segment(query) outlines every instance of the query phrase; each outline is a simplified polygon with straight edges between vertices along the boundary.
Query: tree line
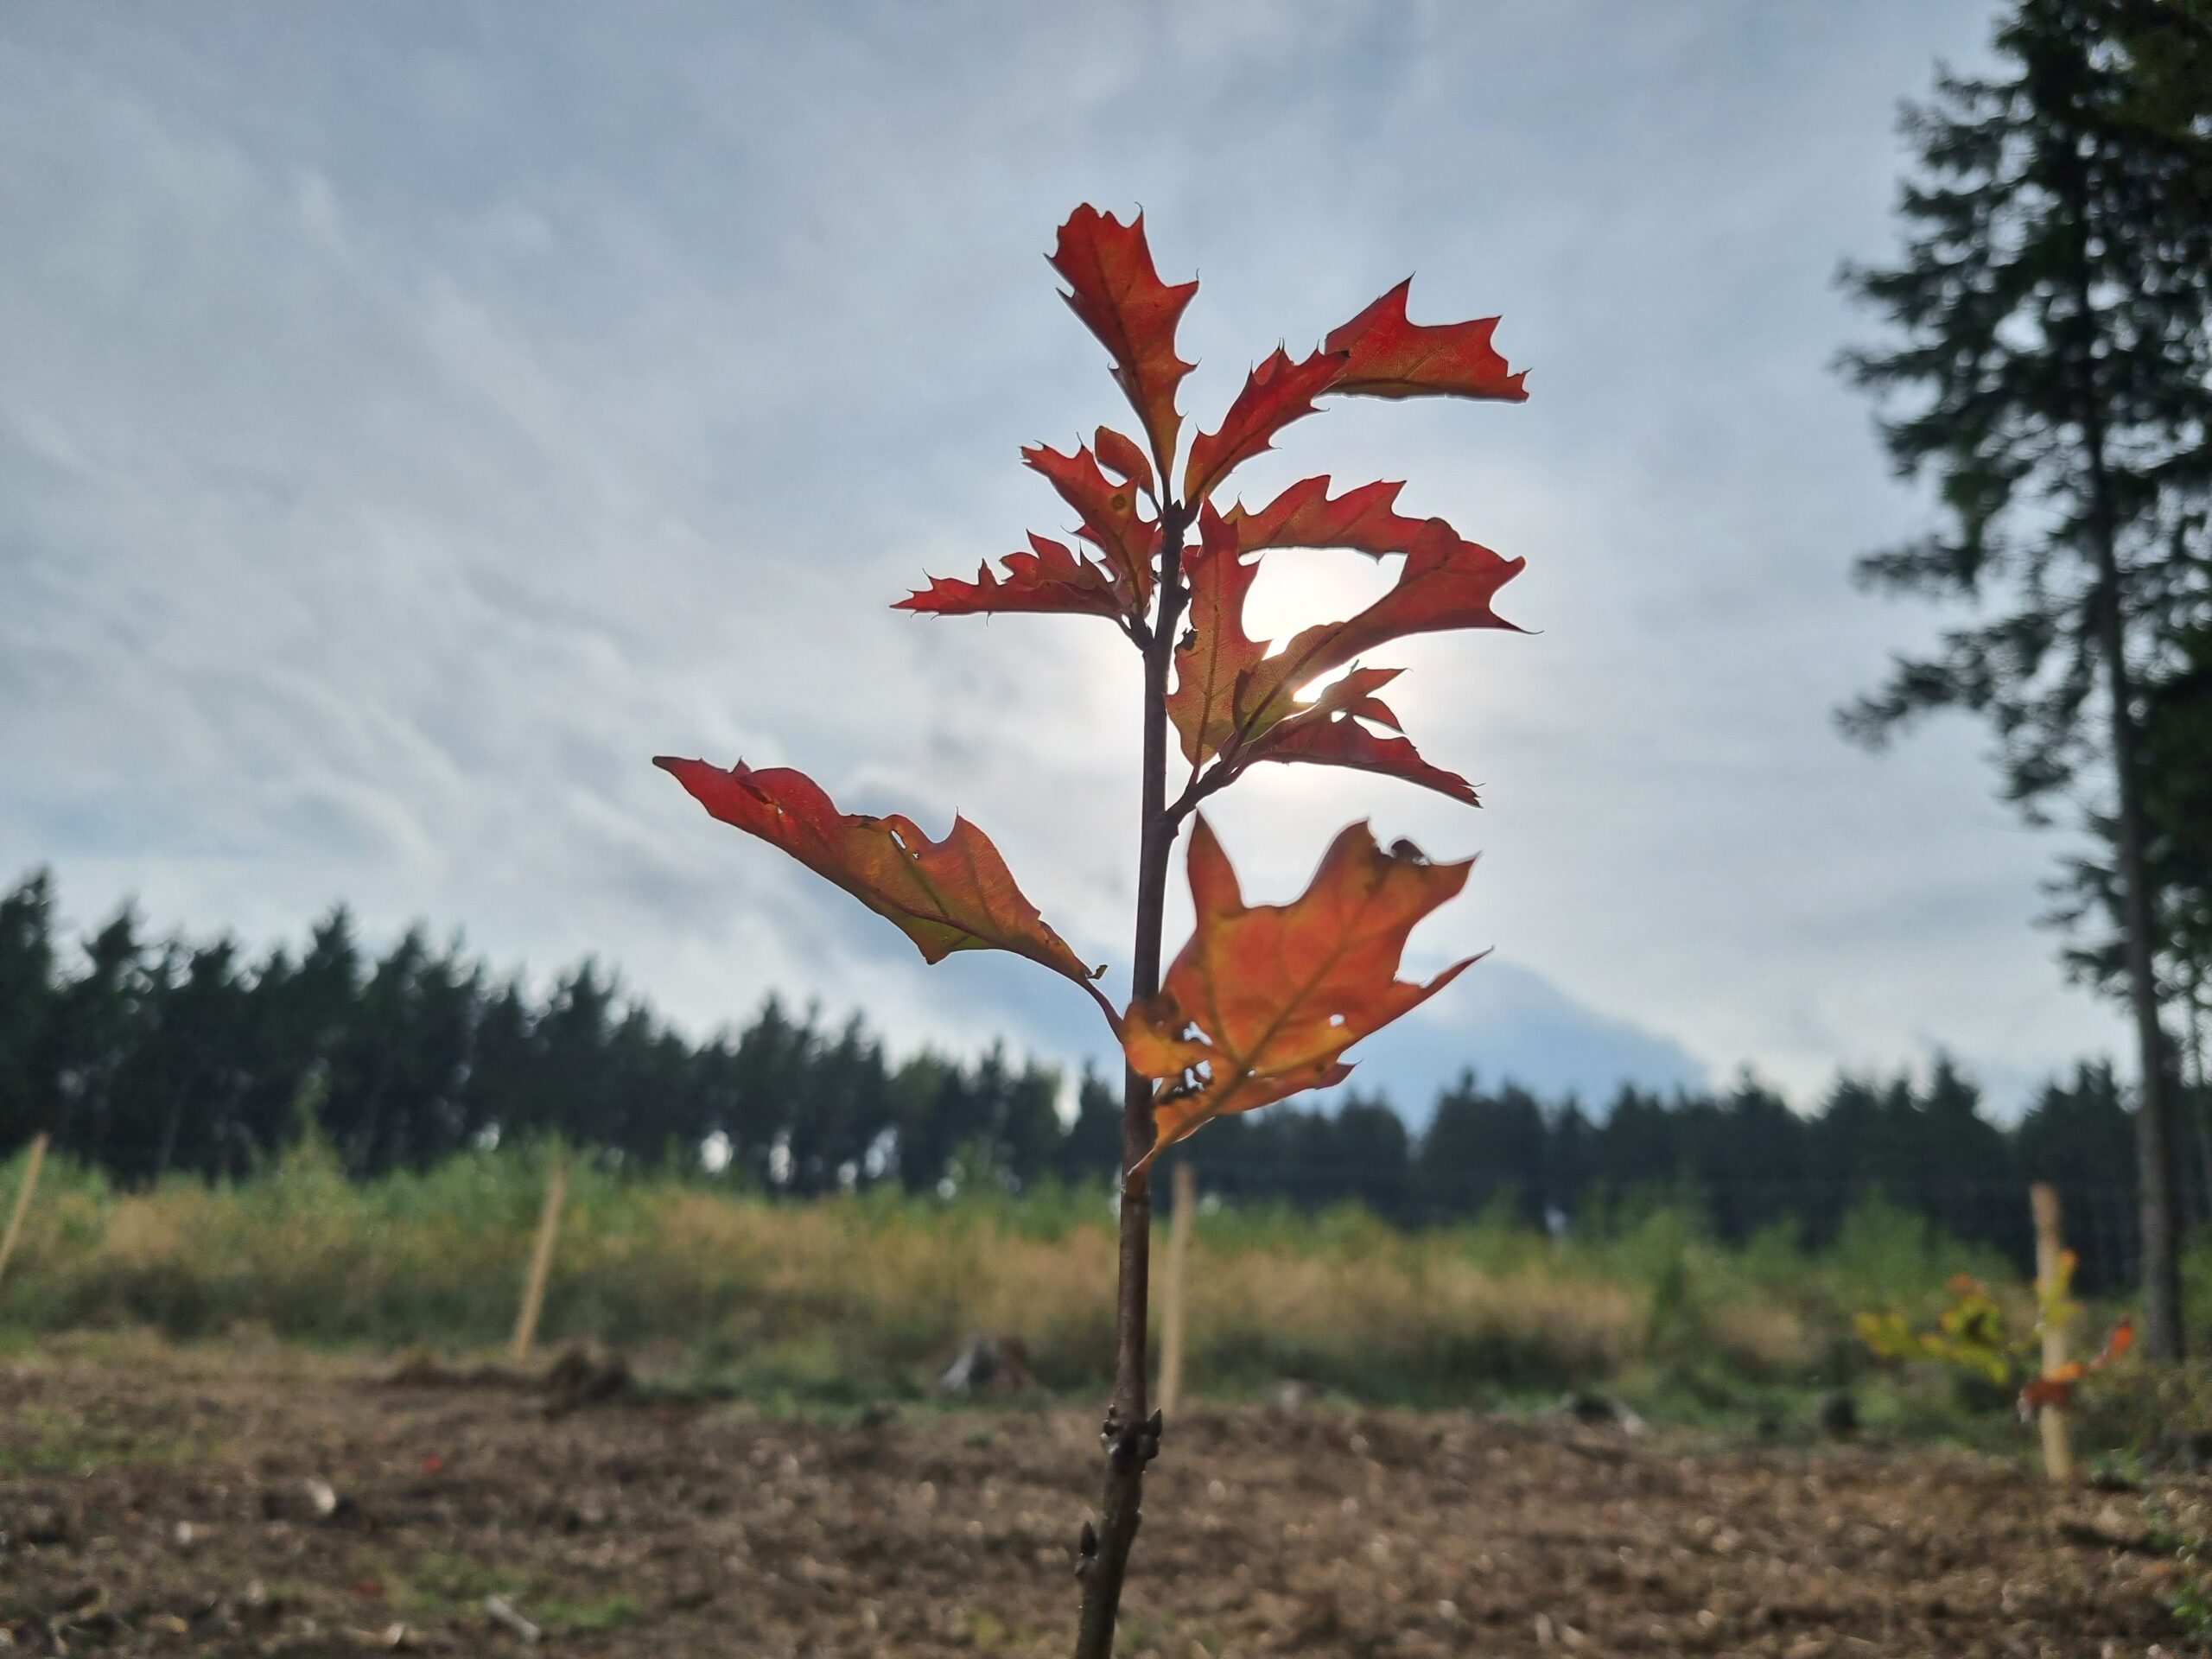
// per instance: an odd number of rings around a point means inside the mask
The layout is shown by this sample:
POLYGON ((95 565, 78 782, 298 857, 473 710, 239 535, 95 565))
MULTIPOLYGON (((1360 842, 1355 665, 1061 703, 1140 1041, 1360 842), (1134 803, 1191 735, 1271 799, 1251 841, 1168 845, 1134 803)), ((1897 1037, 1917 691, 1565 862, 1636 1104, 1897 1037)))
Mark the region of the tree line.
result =
MULTIPOLYGON (((308 1132, 302 1102, 349 1173, 364 1178, 519 1138, 554 1135, 602 1155, 799 1197, 888 1183, 917 1192, 1107 1179, 1120 1154, 1119 1084, 994 1052, 968 1061, 928 1052, 895 1060, 858 1016, 836 1024, 770 998, 745 1025, 694 1041, 588 960, 536 994, 417 926, 380 951, 366 946, 343 908, 316 923, 303 943, 251 954, 231 938, 154 938, 129 906, 72 944, 60 928, 52 879, 40 872, 0 897, 0 1156, 45 1129, 60 1148, 130 1185, 180 1173, 222 1179, 245 1175, 308 1132)), ((1805 1113, 1748 1076, 1721 1091, 1660 1094, 1625 1086, 1609 1102, 1546 1101, 1509 1082, 1481 1085, 1471 1073, 1440 1093, 1418 1133, 1389 1102, 1357 1096, 1332 1112, 1287 1103, 1211 1125, 1186 1148, 1210 1191, 1240 1201, 1360 1202, 1394 1221, 1431 1222, 1489 1212, 1541 1229, 1659 1195, 1696 1203, 1726 1240, 1784 1223, 1819 1243, 1865 1196, 1879 1192, 1957 1235, 2026 1253, 2024 1184, 2047 1179, 2123 1215, 2137 1178, 2132 1111, 2108 1065, 2087 1065, 2045 1085, 2018 1124, 1997 1125, 1969 1077, 1940 1059, 1923 1079, 1841 1077, 1805 1113)), ((2212 1152, 2201 1140, 2186 1187, 2192 1216, 2203 1217, 2212 1152)), ((2097 1265, 2116 1274, 2132 1246, 2113 1240, 2097 1265)))

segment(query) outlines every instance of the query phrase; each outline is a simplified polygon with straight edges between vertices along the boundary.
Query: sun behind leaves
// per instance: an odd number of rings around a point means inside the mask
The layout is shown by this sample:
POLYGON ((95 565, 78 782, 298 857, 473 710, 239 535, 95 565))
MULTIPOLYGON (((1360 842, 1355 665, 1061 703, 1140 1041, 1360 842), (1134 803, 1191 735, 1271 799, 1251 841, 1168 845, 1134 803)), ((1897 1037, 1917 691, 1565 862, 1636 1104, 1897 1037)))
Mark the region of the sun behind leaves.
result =
MULTIPOLYGON (((1198 285, 1161 281, 1139 217, 1127 223, 1086 206, 1063 225, 1050 263, 1067 283, 1066 302, 1106 348, 1144 441, 1100 425, 1091 443, 1066 454, 1037 444, 1021 456, 1076 516, 1078 548, 1044 533, 972 580, 938 578, 897 605, 917 613, 1084 613, 1108 619, 1147 651, 1180 621, 1164 705, 1190 771, 1183 794, 1168 812, 1170 836, 1197 804, 1261 761, 1333 766, 1383 773, 1478 805, 1465 778, 1425 760, 1378 692, 1402 671, 1367 664, 1366 653, 1412 633, 1514 627, 1492 604, 1522 565, 1463 537, 1443 520, 1400 512, 1401 483, 1382 480, 1332 493, 1327 475, 1298 480, 1257 510, 1215 501, 1239 465, 1269 448, 1274 435, 1332 396, 1522 400, 1526 385, 1494 347, 1495 319, 1423 326, 1407 317, 1408 283, 1392 289, 1300 359, 1278 346, 1253 369, 1217 426, 1189 443, 1180 501, 1161 501, 1162 481, 1174 477, 1183 421, 1177 393, 1191 365, 1179 355, 1175 332, 1198 285), (1395 586, 1353 617, 1307 627, 1277 646, 1245 632, 1243 607, 1262 556, 1327 547, 1403 559, 1395 586)), ((717 817, 779 845, 906 930, 932 962, 953 949, 1001 948, 1027 956, 1092 989, 1091 976, 1027 900, 988 837, 962 819, 945 842, 930 842, 907 819, 842 816, 802 773, 662 761, 717 817)), ((1160 1069, 1154 1150, 1213 1116, 1341 1079, 1343 1049, 1412 1006, 1396 981, 1395 948, 1386 967, 1357 954, 1338 962, 1331 984, 1360 1014, 1306 1040, 1312 1063, 1287 1063, 1288 1027, 1254 1050, 1222 1028, 1192 1048, 1195 1086, 1160 1069)), ((1364 863, 1341 836, 1301 906, 1326 910, 1324 884, 1371 878, 1396 892, 1457 893, 1466 866, 1395 865, 1368 840, 1364 863)), ((1233 953, 1206 957, 1210 1007, 1276 995, 1260 968, 1233 953)), ((1157 1058, 1181 1040, 1161 1025, 1173 1002, 1152 1000, 1128 1031, 1133 1051, 1157 1058)), ((1235 893, 1225 855, 1203 828, 1192 852, 1193 884, 1235 893)), ((1319 940, 1301 925, 1285 934, 1313 945, 1319 940)))
POLYGON ((1401 513, 1399 482, 1359 485, 1332 496, 1327 475, 1300 480, 1256 511, 1217 500, 1237 468, 1332 396, 1522 400, 1526 386, 1494 347, 1495 318, 1429 326, 1410 321, 1402 283, 1300 358, 1278 346, 1254 367, 1217 425, 1181 448, 1179 321, 1198 285, 1160 279, 1140 216, 1127 223, 1085 205, 1062 226, 1051 259, 1071 308, 1105 348, 1141 436, 1103 426, 1071 453, 1032 445, 1021 455, 1075 516, 1074 544, 1042 533, 973 579, 935 578, 896 607, 935 615, 1017 613, 1097 616, 1115 625, 1141 655, 1142 768, 1131 1001, 1122 1013, 1099 991, 1092 971, 1026 897, 994 843, 964 818, 932 842, 906 817, 845 814, 804 773, 660 760, 715 817, 778 846, 903 929, 931 963, 956 950, 996 948, 1026 957, 1080 985, 1096 1002, 1127 1056, 1115 1401, 1104 1427, 1108 1472, 1097 1522, 1080 1533, 1076 1556, 1084 1592, 1077 1659, 1108 1659, 1146 1463, 1159 1453, 1161 1418, 1146 1412, 1146 1267, 1150 1236, 1149 1164, 1207 1121, 1343 1080, 1346 1050, 1449 984, 1473 957, 1421 984, 1396 977, 1411 928, 1463 888, 1472 861, 1433 864, 1404 841, 1383 849, 1364 823, 1339 833, 1304 894, 1285 906, 1246 906, 1225 850, 1200 818, 1188 854, 1197 926, 1162 982, 1160 925, 1171 849, 1199 804, 1262 761, 1348 767, 1392 776, 1478 805, 1468 780, 1422 758, 1380 693, 1402 671, 1366 663, 1366 653, 1417 633, 1514 628, 1493 603, 1522 564, 1464 537, 1442 519, 1401 513), (1351 616, 1306 627, 1277 647, 1247 632, 1243 608, 1260 558, 1332 547, 1403 561, 1389 591, 1351 616), (1167 796, 1172 729, 1188 771, 1179 793, 1167 796))

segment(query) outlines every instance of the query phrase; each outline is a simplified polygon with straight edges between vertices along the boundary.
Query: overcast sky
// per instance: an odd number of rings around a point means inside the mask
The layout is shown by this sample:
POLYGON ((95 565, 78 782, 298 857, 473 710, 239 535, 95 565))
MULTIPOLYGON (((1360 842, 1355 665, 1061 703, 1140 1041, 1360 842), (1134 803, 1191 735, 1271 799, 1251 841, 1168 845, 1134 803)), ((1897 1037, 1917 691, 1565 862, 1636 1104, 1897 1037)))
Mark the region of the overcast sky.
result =
MULTIPOLYGON (((380 937, 416 918, 543 972, 592 951, 692 1029, 747 1014, 769 988, 868 1015, 895 1041, 1098 1052, 1085 999, 1020 963, 924 965, 898 933, 763 846, 710 822, 647 761, 658 751, 807 768, 849 810, 905 810, 938 834, 958 809, 995 837, 1029 893, 1087 957, 1123 966, 1133 878, 1135 658, 1092 619, 918 620, 886 608, 928 572, 961 575, 1069 517, 1016 451, 1128 419, 1097 346, 1065 310, 1041 255, 1074 203, 1144 212, 1163 274, 1203 279, 1185 327, 1185 410, 1204 425, 1279 339, 1300 352, 1410 270, 1417 320, 1503 313, 1498 343, 1531 377, 1526 405, 1339 404, 1249 470, 1254 499, 1307 474, 1408 479, 1403 504, 1529 563, 1503 607, 1536 633, 1428 638, 1377 658, 1410 669, 1390 698, 1428 757, 1482 784, 1484 810, 1332 768, 1263 768, 1212 814, 1254 899, 1288 897, 1346 819, 1480 862, 1466 894, 1415 935, 1416 967, 1495 947, 1450 993, 1356 1054, 1409 1106, 1462 1063, 1556 1090, 1762 1073, 1802 1098, 1840 1065, 1891 1068, 1948 1046, 2012 1101, 2032 1077, 2115 1044, 2111 1016, 2061 981, 2037 888, 2057 851, 1993 801, 1978 730, 1941 721, 1881 758, 1847 747, 1829 713, 1936 619, 1852 590, 1849 560, 1923 523, 1925 499, 1889 478, 1862 403, 1828 364, 1872 327, 1833 287, 1838 259, 1891 251, 1897 100, 1986 49, 1982 0, 1377 4, 283 5, 12 6, 0 22, 0 877, 50 863, 79 924, 136 894, 150 922, 275 941, 343 898, 380 937)), ((1255 632, 1341 612, 1387 576, 1352 554, 1272 562, 1255 632)))

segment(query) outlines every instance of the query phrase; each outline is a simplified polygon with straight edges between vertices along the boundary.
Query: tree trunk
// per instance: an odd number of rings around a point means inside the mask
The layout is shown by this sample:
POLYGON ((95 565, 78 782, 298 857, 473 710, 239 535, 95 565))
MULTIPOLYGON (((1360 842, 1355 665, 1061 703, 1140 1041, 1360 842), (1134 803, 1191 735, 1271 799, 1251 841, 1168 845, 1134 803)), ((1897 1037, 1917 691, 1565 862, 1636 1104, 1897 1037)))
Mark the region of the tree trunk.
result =
POLYGON ((2208 1077, 2204 1034, 2204 985, 2201 969, 2193 969, 2191 988, 2184 1006, 2190 1077, 2183 1091, 2184 1098, 2194 1107, 2191 1112, 2198 1147, 2204 1200, 2203 1218, 2212 1220, 2212 1077, 2208 1077))
MULTIPOLYGON (((1084 1586, 1075 1659, 1111 1659, 1119 1602, 1131 1547, 1139 1524, 1144 1467, 1158 1453, 1161 1421, 1147 1411, 1147 1308, 1151 1216, 1150 1170, 1122 1179, 1119 1224, 1116 1387, 1102 1429, 1106 1465, 1098 1523, 1084 1523, 1077 1547, 1077 1572, 1084 1586)), ((1152 995, 1159 988, 1162 917, 1169 856, 1176 834, 1166 803, 1166 685, 1181 599, 1180 551, 1185 515, 1172 502, 1161 509, 1162 556, 1157 613, 1145 644, 1141 817, 1131 999, 1152 995)), ((1152 1150, 1154 1133, 1152 1081, 1130 1068, 1125 1074, 1122 1169, 1128 1172, 1152 1150)))
POLYGON ((2146 864, 2132 677, 2126 658, 2123 600, 2101 412, 2093 398, 2085 399, 2084 436, 2089 451, 2090 532, 2099 579, 2093 606, 2109 708, 2110 748, 2117 798, 2116 829, 2125 964, 2139 1064, 2137 1142, 2145 1351, 2152 1359, 2178 1363, 2183 1352, 2170 1096, 2165 1085, 2166 1055, 2154 969, 2157 925, 2146 864))
POLYGON ((2110 471, 2106 414, 2097 376, 2098 320, 2090 263, 2089 186, 2085 162, 2077 149, 2069 158, 2074 199, 2073 298, 2079 314, 2073 369, 2087 475, 2087 528, 2098 582, 2091 603, 2108 706, 2111 758, 2117 798, 2116 831, 2125 964, 2139 1063, 2137 1141, 2145 1352, 2153 1360, 2178 1363, 2183 1347, 2175 1204, 2172 1126, 2155 971, 2155 905, 2146 865, 2133 681, 2126 651, 2125 601, 2118 546, 2119 523, 2110 471))
POLYGON ((2171 1115, 2165 1075, 2166 1057, 2153 964, 2154 920, 2145 860, 2130 677, 2124 657, 2116 567, 2108 541, 2101 552, 2104 566, 2100 624, 2112 712, 2112 746, 2119 797, 2119 833, 2126 961, 2140 1070, 2137 1130, 2145 1351, 2154 1359, 2177 1363, 2183 1357, 2183 1335, 2182 1325, 2171 1115))

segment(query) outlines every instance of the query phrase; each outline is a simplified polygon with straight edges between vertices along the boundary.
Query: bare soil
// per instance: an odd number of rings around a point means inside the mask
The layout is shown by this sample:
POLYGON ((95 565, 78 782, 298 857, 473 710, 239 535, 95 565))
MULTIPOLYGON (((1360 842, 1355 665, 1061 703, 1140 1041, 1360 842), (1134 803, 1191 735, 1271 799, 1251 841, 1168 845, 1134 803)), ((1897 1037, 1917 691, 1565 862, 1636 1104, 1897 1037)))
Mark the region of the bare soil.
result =
MULTIPOLYGON (((387 1649, 478 1656, 521 1650, 533 1625, 545 1648, 581 1656, 1061 1655, 1068 1648, 1075 1596, 1071 1550, 1096 1481, 1097 1437, 1090 1414, 1064 1408, 914 1412, 842 1424, 769 1416, 739 1406, 626 1394, 566 1408, 518 1378, 343 1363, 292 1353, 189 1353, 111 1346, 54 1351, 0 1368, 0 1653, 327 1656, 387 1649)), ((2205 1488, 2055 1493, 2017 1467, 1964 1454, 1857 1448, 1729 1449, 1564 1420, 1255 1408, 1192 1411, 1171 1427, 1148 1490, 1122 1649, 1173 1659, 1228 1655, 2139 1656, 2192 1651, 2169 1606, 2190 1573, 2152 1523, 2159 1511, 2202 1522, 2205 1488)))

